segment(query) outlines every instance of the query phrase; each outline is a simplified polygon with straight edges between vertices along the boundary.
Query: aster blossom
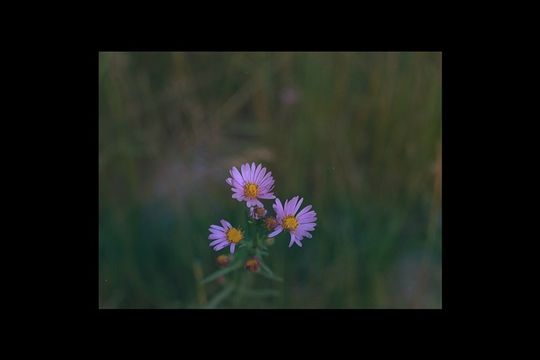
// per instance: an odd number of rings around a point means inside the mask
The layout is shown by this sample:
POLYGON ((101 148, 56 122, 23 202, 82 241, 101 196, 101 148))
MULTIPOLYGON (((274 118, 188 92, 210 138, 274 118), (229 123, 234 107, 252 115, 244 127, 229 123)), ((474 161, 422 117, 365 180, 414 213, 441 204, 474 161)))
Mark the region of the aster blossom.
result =
POLYGON ((226 179, 227 184, 231 185, 233 193, 232 198, 233 198, 241 202, 246 200, 246 206, 250 208, 254 206, 264 207, 263 203, 258 199, 276 199, 273 193, 274 183, 274 179, 271 172, 267 172, 266 168, 259 164, 256 166, 254 162, 251 165, 248 163, 241 165, 240 171, 234 166, 229 172, 231 176, 226 179))
POLYGON ((232 255, 235 251, 236 244, 237 244, 242 240, 244 236, 243 232, 239 229, 234 227, 227 221, 222 219, 220 222, 222 226, 215 225, 211 225, 209 229, 210 233, 208 237, 209 240, 212 240, 209 245, 211 247, 216 251, 218 251, 230 245, 230 252, 232 255))
MULTIPOLYGON (((201 285, 214 281, 223 287, 208 303, 208 307, 213 307, 238 290, 242 291, 236 294, 241 297, 250 292, 245 288, 247 276, 261 276, 274 281, 282 282, 284 280, 274 273, 266 262, 265 257, 269 256, 269 247, 280 241, 274 238, 282 232, 287 231, 290 236, 289 249, 294 244, 302 247, 302 239, 311 238, 317 224, 317 215, 310 204, 301 209, 304 199, 299 196, 288 199, 283 202, 274 195, 274 179, 271 172, 261 165, 254 162, 242 164, 239 168, 233 167, 229 170, 230 177, 226 178, 226 182, 232 189, 232 198, 247 206, 244 210, 245 222, 241 219, 235 218, 241 225, 245 223, 246 231, 234 226, 226 220, 222 219, 216 224, 209 227, 209 246, 215 251, 227 250, 215 258, 215 264, 219 269, 200 281, 201 285), (263 200, 271 200, 273 209, 267 208, 263 205, 263 200), (229 277, 232 272, 242 271, 242 275, 229 277)), ((254 294, 261 294, 265 292, 264 296, 276 296, 276 291, 269 289, 253 290, 254 294)))
POLYGON ((301 240, 305 237, 310 238, 313 236, 309 233, 315 229, 317 217, 315 211, 311 210, 312 206, 308 205, 298 212, 303 201, 303 198, 299 198, 299 196, 296 196, 282 204, 279 198, 276 198, 273 207, 276 213, 276 217, 277 225, 272 233, 269 234, 268 237, 274 237, 284 230, 290 231, 290 239, 289 248, 294 244, 296 244, 302 248, 301 240))

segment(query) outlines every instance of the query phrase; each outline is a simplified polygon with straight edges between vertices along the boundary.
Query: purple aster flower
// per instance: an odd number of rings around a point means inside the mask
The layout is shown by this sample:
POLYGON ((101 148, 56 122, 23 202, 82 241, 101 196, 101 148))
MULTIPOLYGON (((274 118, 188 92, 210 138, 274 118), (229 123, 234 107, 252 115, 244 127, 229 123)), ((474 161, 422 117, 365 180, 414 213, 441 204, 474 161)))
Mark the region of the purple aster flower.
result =
POLYGON ((313 207, 310 205, 305 207, 299 213, 298 211, 303 201, 301 197, 299 201, 299 196, 295 196, 289 201, 287 199, 283 205, 278 198, 273 205, 276 215, 277 225, 272 233, 267 236, 270 237, 274 237, 284 230, 288 230, 290 232, 291 238, 289 245, 290 248, 295 242, 298 246, 302 247, 301 241, 304 237, 311 238, 312 236, 309 232, 313 231, 316 225, 315 221, 317 220, 316 213, 317 212, 309 210, 313 207))
POLYGON ((260 164, 256 167, 254 162, 250 165, 247 163, 241 166, 241 172, 235 166, 229 171, 231 176, 232 177, 225 179, 227 183, 232 186, 231 190, 233 191, 232 197, 240 201, 245 201, 248 208, 256 205, 260 207, 264 207, 262 202, 257 199, 276 199, 272 191, 274 184, 274 180, 270 172, 267 173, 265 168, 260 164))
POLYGON ((209 228, 210 234, 208 238, 210 240, 212 240, 209 245, 216 251, 218 251, 230 245, 230 253, 233 254, 234 253, 236 244, 240 242, 243 238, 243 233, 240 229, 235 228, 228 222, 224 219, 220 220, 222 226, 213 225, 209 228))
POLYGON ((253 206, 255 207, 250 207, 250 217, 256 220, 258 220, 262 218, 267 214, 267 210, 263 207, 253 206))

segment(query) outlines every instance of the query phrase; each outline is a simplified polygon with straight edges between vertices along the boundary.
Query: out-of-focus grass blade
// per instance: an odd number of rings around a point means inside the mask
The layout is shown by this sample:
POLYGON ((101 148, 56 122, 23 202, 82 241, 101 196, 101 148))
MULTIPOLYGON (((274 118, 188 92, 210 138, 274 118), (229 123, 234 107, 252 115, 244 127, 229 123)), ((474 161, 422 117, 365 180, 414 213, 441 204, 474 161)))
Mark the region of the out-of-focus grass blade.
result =
POLYGON ((234 285, 229 285, 223 289, 217 294, 213 298, 212 300, 208 302, 208 303, 204 308, 208 309, 212 309, 217 307, 220 303, 230 295, 234 289, 234 285))
POLYGON ((243 263, 238 262, 237 264, 231 265, 212 274, 207 277, 201 281, 201 284, 205 284, 218 278, 241 267, 243 263))
POLYGON ((248 297, 262 298, 263 297, 278 297, 281 295, 278 291, 270 289, 255 290, 239 289, 238 292, 242 295, 248 297))

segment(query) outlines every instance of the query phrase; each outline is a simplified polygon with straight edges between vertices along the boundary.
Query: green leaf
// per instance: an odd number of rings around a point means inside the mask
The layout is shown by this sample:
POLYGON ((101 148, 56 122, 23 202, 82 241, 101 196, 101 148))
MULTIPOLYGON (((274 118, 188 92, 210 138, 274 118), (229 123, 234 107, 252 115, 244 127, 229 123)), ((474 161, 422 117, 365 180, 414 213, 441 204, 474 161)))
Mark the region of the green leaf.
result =
POLYGON ((229 266, 216 272, 215 272, 207 277, 201 281, 201 284, 205 284, 214 280, 220 277, 241 267, 242 263, 241 262, 237 262, 237 263, 229 265, 229 266))

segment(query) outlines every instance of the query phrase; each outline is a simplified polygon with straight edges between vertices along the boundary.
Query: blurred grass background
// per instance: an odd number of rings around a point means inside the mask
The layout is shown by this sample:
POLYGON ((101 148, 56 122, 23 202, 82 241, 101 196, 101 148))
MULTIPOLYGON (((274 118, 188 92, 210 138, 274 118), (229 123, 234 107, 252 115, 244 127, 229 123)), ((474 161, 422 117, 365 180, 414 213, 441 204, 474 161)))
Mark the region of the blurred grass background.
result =
POLYGON ((276 182, 276 195, 282 199, 300 195, 317 211, 319 220, 313 238, 304 240, 304 248, 288 248, 288 238, 280 236, 270 249, 269 266, 286 281, 277 285, 257 276, 258 286, 279 290, 280 297, 222 302, 221 308, 441 308, 441 53, 231 53, 99 53, 99 307, 104 308, 191 308, 205 305, 219 289, 219 283, 201 287, 196 280, 217 270, 214 251, 208 247, 208 226, 223 218, 245 224, 245 205, 231 198, 231 191, 225 181, 229 168, 253 161, 262 163, 273 172, 276 182))

